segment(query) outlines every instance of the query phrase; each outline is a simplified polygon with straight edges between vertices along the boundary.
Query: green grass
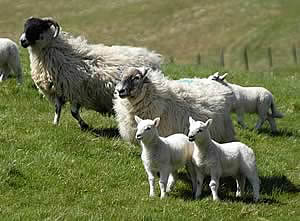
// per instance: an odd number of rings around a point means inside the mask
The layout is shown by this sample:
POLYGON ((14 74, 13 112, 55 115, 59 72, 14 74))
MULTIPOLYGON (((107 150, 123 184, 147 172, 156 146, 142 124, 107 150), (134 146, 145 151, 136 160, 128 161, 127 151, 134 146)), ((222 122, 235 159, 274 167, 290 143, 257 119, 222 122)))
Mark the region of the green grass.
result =
MULTIPOLYGON (((270 73, 245 73, 230 71, 230 81, 246 85, 261 85, 271 90, 275 96, 278 107, 287 116, 277 121, 281 132, 272 136, 267 124, 259 134, 252 130, 257 116, 246 116, 246 122, 249 126, 250 130, 241 130, 236 123, 236 117, 233 116, 238 139, 252 147, 255 151, 261 183, 261 201, 257 204, 251 203, 251 188, 249 188, 245 198, 241 200, 234 198, 235 184, 233 179, 222 179, 220 190, 221 202, 213 202, 208 186, 208 181, 205 182, 203 198, 196 201, 192 200, 191 187, 186 177, 185 171, 181 171, 179 181, 168 199, 160 200, 158 196, 159 188, 157 184, 157 197, 153 199, 148 198, 149 188, 146 175, 140 158, 141 150, 139 146, 130 145, 119 138, 109 136, 115 134, 117 125, 113 117, 100 115, 92 111, 82 110, 82 117, 95 128, 108 136, 99 136, 92 132, 81 132, 69 111, 69 105, 64 109, 60 126, 51 125, 55 109, 32 87, 27 53, 22 49, 22 60, 25 73, 25 86, 17 87, 14 78, 0 84, 0 214, 1 220, 168 220, 295 220, 299 220, 300 214, 300 166, 299 162, 300 156, 299 144, 300 132, 300 103, 298 98, 300 89, 300 69, 282 70, 270 73)), ((216 69, 192 65, 166 65, 163 70, 172 78, 177 79, 181 77, 195 76, 206 77, 216 69)))

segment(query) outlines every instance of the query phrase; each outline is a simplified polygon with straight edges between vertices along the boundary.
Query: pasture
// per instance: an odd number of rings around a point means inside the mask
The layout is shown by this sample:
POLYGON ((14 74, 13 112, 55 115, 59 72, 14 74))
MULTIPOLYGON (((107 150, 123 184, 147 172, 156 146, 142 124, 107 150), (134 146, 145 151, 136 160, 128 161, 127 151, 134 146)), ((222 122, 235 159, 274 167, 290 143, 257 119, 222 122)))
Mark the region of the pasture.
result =
MULTIPOLYGON (((31 80, 27 51, 22 49, 21 54, 25 78, 24 87, 17 87, 13 78, 0 84, 0 128, 1 133, 0 166, 0 220, 169 220, 298 220, 300 216, 300 174, 299 126, 300 110, 299 94, 300 74, 298 69, 280 70, 272 72, 250 73, 231 71, 228 80, 245 85, 259 85, 268 88, 274 95, 278 108, 285 113, 285 118, 277 120, 279 133, 272 135, 267 124, 259 134, 252 130, 256 120, 256 115, 247 115, 245 120, 251 129, 243 130, 238 126, 234 116, 234 122, 238 139, 253 148, 256 154, 259 174, 261 181, 261 201, 256 204, 251 203, 252 192, 248 185, 246 199, 236 199, 234 195, 235 183, 233 179, 223 179, 220 189, 221 202, 213 202, 207 181, 205 185, 203 197, 196 201, 192 200, 191 187, 184 170, 180 174, 180 179, 168 199, 160 200, 158 196, 159 187, 157 183, 157 198, 148 198, 149 191, 147 178, 140 158, 141 150, 139 146, 131 145, 121 140, 117 135, 116 122, 113 116, 103 116, 92 111, 82 110, 82 117, 96 129, 92 132, 81 132, 73 118, 71 117, 68 104, 63 111, 61 124, 57 127, 52 124, 54 110, 52 105, 38 94, 31 80)), ((205 77, 217 69, 191 65, 169 65, 164 66, 165 73, 174 79, 191 76, 205 77)))
MULTIPOLYGON (((206 77, 216 71, 229 71, 227 79, 231 82, 247 86, 264 86, 273 93, 278 109, 285 114, 285 118, 277 120, 278 133, 272 135, 267 123, 259 133, 253 130, 257 115, 245 115, 245 121, 249 128, 245 130, 238 126, 235 114, 233 118, 237 138, 255 150, 259 176, 261 180, 261 199, 258 204, 251 203, 252 191, 248 184, 246 197, 242 199, 235 199, 235 183, 233 179, 222 179, 220 189, 221 202, 213 202, 206 179, 203 196, 199 201, 192 200, 191 187, 184 169, 180 173, 180 178, 168 199, 159 200, 159 187, 156 181, 156 198, 148 198, 149 188, 146 174, 140 158, 141 148, 125 142, 118 137, 117 124, 113 116, 102 115, 92 111, 82 110, 81 117, 95 129, 87 132, 81 132, 71 115, 69 105, 64 106, 60 126, 53 126, 54 108, 34 87, 31 79, 29 62, 27 50, 21 49, 21 56, 25 82, 22 87, 16 86, 15 78, 11 78, 0 84, 0 220, 219 220, 262 220, 295 221, 300 219, 300 150, 299 146, 300 134, 300 66, 292 66, 264 71, 247 72, 227 66, 236 67, 237 58, 233 57, 231 63, 226 60, 225 68, 190 65, 168 64, 163 66, 166 75, 173 79, 185 77, 206 77)), ((54 3, 46 1, 17 1, 0 0, 0 37, 8 37, 16 41, 22 32, 23 21, 30 16, 53 16, 65 30, 75 35, 82 34, 92 43, 119 44, 147 47, 167 56, 175 56, 175 63, 195 63, 195 57, 198 52, 209 54, 211 49, 225 47, 226 52, 242 49, 245 45, 249 45, 250 51, 272 46, 290 49, 291 44, 299 45, 299 0, 290 0, 288 4, 279 0, 269 1, 217 0, 212 3, 204 0, 196 1, 123 0, 105 1, 58 1, 54 3)), ((249 61, 259 67, 264 62, 261 55, 256 55, 249 61)), ((275 63, 287 64, 288 57, 285 53, 281 53, 280 61, 275 63)))

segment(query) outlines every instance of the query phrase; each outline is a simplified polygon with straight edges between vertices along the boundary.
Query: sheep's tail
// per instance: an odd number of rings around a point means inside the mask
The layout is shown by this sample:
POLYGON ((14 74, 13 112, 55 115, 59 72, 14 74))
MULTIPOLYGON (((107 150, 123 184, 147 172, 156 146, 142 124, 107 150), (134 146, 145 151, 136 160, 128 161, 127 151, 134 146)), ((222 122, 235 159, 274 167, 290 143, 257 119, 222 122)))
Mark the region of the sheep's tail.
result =
POLYGON ((273 99, 272 98, 271 106, 272 116, 271 114, 272 118, 283 118, 284 116, 284 114, 278 111, 276 107, 273 99))

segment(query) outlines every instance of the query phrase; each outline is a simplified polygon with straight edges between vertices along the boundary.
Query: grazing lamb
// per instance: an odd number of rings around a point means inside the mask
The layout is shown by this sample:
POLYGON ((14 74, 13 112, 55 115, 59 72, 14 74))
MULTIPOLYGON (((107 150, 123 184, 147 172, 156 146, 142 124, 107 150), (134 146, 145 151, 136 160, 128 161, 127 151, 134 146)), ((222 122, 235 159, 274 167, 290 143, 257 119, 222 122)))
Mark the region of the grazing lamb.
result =
POLYGON ((257 173, 255 156, 253 150, 244 144, 239 142, 235 142, 220 144, 211 139, 209 129, 212 123, 212 119, 207 120, 204 124, 202 121, 196 121, 191 117, 189 117, 190 127, 188 136, 190 141, 194 142, 193 162, 196 168, 196 176, 197 184, 195 198, 197 199, 201 194, 203 181, 205 176, 211 176, 211 180, 209 185, 213 196, 213 200, 219 200, 218 196, 219 178, 222 177, 231 176, 236 179, 237 187, 236 197, 239 197, 243 195, 245 185, 246 177, 251 183, 253 190, 253 199, 256 203, 259 198, 259 189, 260 182, 257 173))
POLYGON ((0 82, 7 79, 11 72, 12 70, 16 75, 16 76, 18 84, 22 84, 23 82, 23 74, 21 66, 19 52, 18 47, 15 42, 7 38, 0 38, 0 82))
POLYGON ((271 92, 266 89, 262 87, 243 87, 239 85, 229 83, 225 80, 227 73, 221 76, 216 71, 216 73, 208 77, 208 79, 214 80, 219 82, 229 87, 233 92, 235 96, 235 101, 231 105, 231 111, 236 113, 238 118, 238 122, 242 127, 246 128, 246 124, 244 123, 243 116, 244 113, 257 113, 259 117, 255 127, 258 131, 262 127, 263 123, 268 119, 272 132, 277 132, 276 122, 275 124, 275 118, 282 118, 284 115, 277 110, 275 105, 273 96, 271 92), (271 109, 272 113, 269 113, 269 109, 271 109))
POLYGON ((166 197, 166 192, 170 191, 172 186, 174 185, 178 169, 186 165, 192 181, 193 190, 195 190, 196 185, 195 180, 195 171, 193 167, 192 160, 193 149, 194 145, 189 140, 187 136, 183 134, 176 134, 166 137, 160 137, 157 128, 161 118, 156 118, 153 120, 143 120, 137 116, 134 117, 138 125, 137 126, 136 139, 140 141, 142 148, 142 153, 141 157, 147 174, 150 187, 150 197, 154 197, 155 174, 159 173, 160 177, 159 186, 160 184, 161 198, 166 197))
POLYGON ((214 87, 221 84, 208 82, 205 84, 188 84, 173 80, 169 80, 160 70, 153 70, 145 68, 127 68, 122 76, 122 79, 116 87, 114 103, 114 109, 116 113, 116 117, 120 134, 126 140, 130 142, 135 142, 136 123, 134 119, 134 114, 143 118, 152 119, 156 117, 161 117, 159 128, 160 135, 165 137, 175 133, 182 133, 187 134, 189 125, 188 120, 188 116, 190 115, 199 120, 206 120, 209 118, 214 118, 214 123, 211 128, 211 133, 214 139, 220 142, 234 141, 234 130, 227 106, 228 101, 232 95, 232 92, 227 93, 222 90, 223 87, 214 87), (214 88, 214 90, 209 89, 214 88))
POLYGON ((51 102, 55 103, 56 111, 55 110, 54 124, 58 125, 62 107, 65 102, 70 102, 72 116, 78 121, 80 128, 87 130, 88 126, 81 118, 79 112, 80 107, 94 110, 101 113, 113 113, 112 105, 112 101, 115 85, 120 78, 118 69, 128 65, 133 66, 139 66, 143 65, 155 68, 159 67, 162 60, 160 55, 143 48, 135 48, 127 46, 113 46, 109 47, 102 44, 97 45, 93 44, 88 44, 84 38, 80 37, 76 38, 65 32, 60 32, 60 27, 57 22, 50 18, 30 18, 25 22, 24 31, 20 38, 21 45, 26 49, 28 46, 30 57, 32 78, 41 93, 45 95, 51 102))

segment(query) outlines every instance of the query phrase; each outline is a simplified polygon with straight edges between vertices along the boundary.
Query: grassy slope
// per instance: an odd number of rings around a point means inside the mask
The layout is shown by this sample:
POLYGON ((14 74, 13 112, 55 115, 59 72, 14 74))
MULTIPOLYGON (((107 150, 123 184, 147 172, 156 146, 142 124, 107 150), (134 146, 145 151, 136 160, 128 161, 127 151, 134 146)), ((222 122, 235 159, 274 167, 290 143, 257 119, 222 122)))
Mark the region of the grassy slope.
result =
MULTIPOLYGON (((254 149, 256 153, 259 172, 262 183, 261 189, 262 201, 258 204, 249 203, 250 196, 248 192, 246 201, 236 200, 233 193, 235 184, 231 179, 225 180, 220 187, 221 203, 212 202, 207 182, 205 185, 204 198, 198 201, 191 201, 191 189, 183 173, 169 199, 161 201, 158 197, 154 199, 148 199, 148 182, 140 158, 140 148, 126 143, 118 138, 98 137, 94 134, 81 132, 69 113, 69 107, 64 109, 60 127, 52 126, 53 107, 33 89, 29 74, 28 56, 22 50, 22 59, 26 75, 25 87, 16 87, 14 78, 2 83, 0 87, 0 144, 0 220, 100 220, 122 219, 131 220, 184 220, 298 220, 300 216, 299 197, 300 185, 299 142, 300 133, 299 129, 300 105, 298 97, 300 89, 300 72, 294 70, 272 73, 244 73, 234 72, 229 77, 234 82, 249 85, 259 85, 267 87, 274 93, 278 106, 286 115, 284 119, 278 120, 280 132, 277 136, 271 136, 267 125, 260 135, 250 130, 241 130, 236 125, 237 137, 254 149)), ((189 65, 185 66, 167 65, 165 70, 173 79, 190 76, 206 76, 214 70, 189 65)), ((116 130, 116 123, 112 117, 103 116, 91 111, 83 111, 82 116, 96 128, 116 130)), ((247 116, 246 122, 252 128, 256 121, 256 116, 247 116)))
POLYGON ((21 33, 24 20, 30 16, 51 16, 57 19, 65 30, 84 35, 93 42, 102 42, 108 44, 125 44, 149 47, 158 51, 167 56, 175 56, 176 62, 185 63, 194 63, 196 54, 200 52, 203 57, 203 62, 209 63, 218 61, 219 48, 224 46, 226 54, 225 62, 231 66, 236 66, 241 63, 241 49, 246 45, 250 45, 250 65, 259 68, 267 64, 265 48, 270 46, 274 47, 274 63, 278 65, 292 63, 290 48, 293 43, 299 46, 299 31, 300 15, 298 11, 300 4, 299 0, 291 0, 287 2, 280 0, 265 1, 257 0, 229 0, 225 1, 217 0, 213 3, 203 0, 190 0, 186 1, 176 0, 169 1, 145 0, 83 1, 78 0, 53 2, 45 1, 19 1, 0 0, 0 35, 17 39, 21 33))

